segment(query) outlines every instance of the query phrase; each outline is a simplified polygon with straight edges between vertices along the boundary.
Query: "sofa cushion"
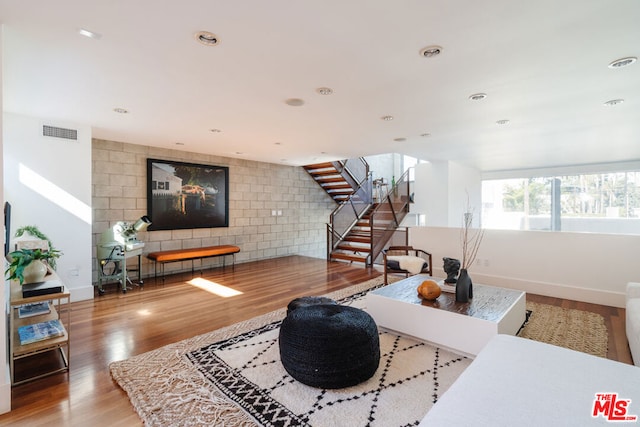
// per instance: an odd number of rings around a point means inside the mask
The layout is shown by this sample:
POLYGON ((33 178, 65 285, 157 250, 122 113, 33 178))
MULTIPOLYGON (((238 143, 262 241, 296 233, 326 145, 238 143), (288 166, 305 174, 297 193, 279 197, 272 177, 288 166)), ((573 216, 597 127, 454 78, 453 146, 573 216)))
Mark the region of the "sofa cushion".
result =
POLYGON ((505 335, 496 335, 484 348, 477 357, 435 404, 419 425, 425 427, 510 426, 517 425, 540 426, 574 426, 611 425, 601 412, 592 417, 596 395, 617 393, 619 399, 631 399, 628 415, 640 416, 640 387, 640 368, 630 365, 527 339, 505 335))

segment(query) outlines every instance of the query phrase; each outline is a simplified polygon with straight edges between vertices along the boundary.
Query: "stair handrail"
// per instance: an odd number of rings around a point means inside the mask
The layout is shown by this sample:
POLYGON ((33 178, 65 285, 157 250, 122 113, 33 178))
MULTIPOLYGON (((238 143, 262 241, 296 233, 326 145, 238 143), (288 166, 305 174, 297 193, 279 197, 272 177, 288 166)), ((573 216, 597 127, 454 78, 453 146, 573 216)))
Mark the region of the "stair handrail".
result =
POLYGON ((368 163, 364 157, 357 157, 359 158, 348 159, 332 162, 333 166, 354 189, 360 185, 368 176, 370 172, 368 163))
POLYGON ((342 241, 351 229, 372 204, 373 196, 373 182, 372 175, 367 169, 367 175, 356 187, 354 191, 345 201, 341 203, 334 209, 330 215, 327 231, 328 241, 328 255, 342 241), (340 227, 336 227, 339 222, 340 227))
POLYGON ((371 234, 371 239, 370 266, 382 251, 387 243, 394 233, 399 227, 401 222, 409 212, 409 205, 411 201, 410 188, 410 173, 412 168, 409 168, 398 180, 383 200, 370 212, 371 234), (384 213, 390 212, 394 220, 383 227, 384 222, 380 222, 381 226, 376 226, 376 213, 379 217, 384 213))

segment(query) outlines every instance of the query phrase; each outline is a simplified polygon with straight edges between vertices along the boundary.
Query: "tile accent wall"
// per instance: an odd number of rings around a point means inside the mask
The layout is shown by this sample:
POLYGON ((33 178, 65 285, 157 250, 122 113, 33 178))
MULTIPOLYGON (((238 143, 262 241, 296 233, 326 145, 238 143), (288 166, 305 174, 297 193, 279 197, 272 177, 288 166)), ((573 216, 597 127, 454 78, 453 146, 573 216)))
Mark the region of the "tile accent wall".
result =
MULTIPOLYGON (((326 224, 336 204, 308 174, 303 168, 186 152, 125 143, 94 139, 92 145, 93 260, 93 280, 97 282, 96 245, 102 232, 118 221, 133 222, 147 213, 147 195, 146 159, 151 158, 216 165, 229 167, 229 227, 215 228, 142 232, 137 235, 139 239, 145 241, 144 253, 155 251, 228 244, 240 246, 241 250, 236 256, 237 263, 296 254, 320 258, 326 258, 326 224), (272 210, 282 211, 282 216, 272 216, 272 210)), ((165 272, 191 270, 191 261, 171 263, 165 266, 165 272)), ((222 257, 202 260, 203 268, 222 266, 222 257)), ((153 264, 143 257, 142 276, 153 275, 153 264)), ((195 267, 200 268, 200 261, 195 260, 195 267)))

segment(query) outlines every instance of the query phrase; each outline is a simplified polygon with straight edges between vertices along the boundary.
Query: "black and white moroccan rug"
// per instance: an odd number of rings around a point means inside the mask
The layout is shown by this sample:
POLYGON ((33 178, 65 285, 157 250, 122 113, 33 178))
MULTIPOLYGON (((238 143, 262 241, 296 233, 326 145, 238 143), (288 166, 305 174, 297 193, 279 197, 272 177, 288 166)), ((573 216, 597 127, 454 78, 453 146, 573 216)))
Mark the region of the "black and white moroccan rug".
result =
POLYGON ((304 385, 291 378, 283 368, 279 358, 278 337, 280 321, 210 345, 189 353, 187 357, 207 379, 229 398, 264 426, 402 426, 417 425, 431 406, 469 364, 470 360, 451 352, 433 347, 409 338, 385 332, 380 332, 381 357, 379 368, 373 377, 360 385, 338 390, 323 390, 304 385))

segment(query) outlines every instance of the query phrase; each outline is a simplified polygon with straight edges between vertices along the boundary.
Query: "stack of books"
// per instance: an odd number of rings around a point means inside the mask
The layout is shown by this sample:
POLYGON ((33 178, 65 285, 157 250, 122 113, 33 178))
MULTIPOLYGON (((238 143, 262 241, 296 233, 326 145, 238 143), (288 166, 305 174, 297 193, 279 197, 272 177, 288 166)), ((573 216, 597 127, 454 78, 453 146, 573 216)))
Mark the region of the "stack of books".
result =
POLYGON ((18 333, 20 340, 20 344, 24 345, 45 340, 56 337, 63 336, 65 332, 65 330, 59 319, 55 319, 30 325, 22 326, 18 328, 18 333))
POLYGON ((38 302, 40 303, 35 303, 23 305, 18 308, 18 314, 19 318, 26 318, 39 315, 51 313, 51 309, 48 302, 38 302))

